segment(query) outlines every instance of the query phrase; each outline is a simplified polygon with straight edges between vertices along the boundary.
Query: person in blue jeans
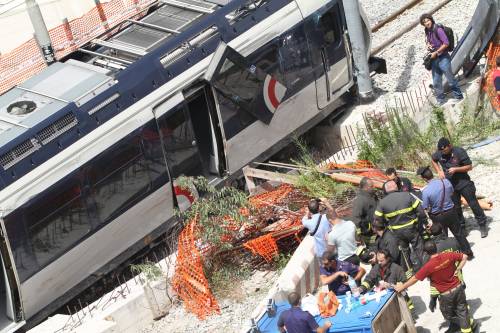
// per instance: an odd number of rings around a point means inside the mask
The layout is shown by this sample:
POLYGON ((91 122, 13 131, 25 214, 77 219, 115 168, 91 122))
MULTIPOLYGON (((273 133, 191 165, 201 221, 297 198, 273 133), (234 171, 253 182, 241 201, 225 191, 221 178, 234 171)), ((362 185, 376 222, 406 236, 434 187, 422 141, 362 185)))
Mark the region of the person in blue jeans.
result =
POLYGON ((464 99, 457 81, 452 72, 451 67, 451 58, 448 51, 449 41, 443 28, 435 24, 433 17, 429 14, 423 14, 420 18, 420 22, 425 28, 426 41, 428 50, 431 52, 433 86, 437 101, 440 104, 444 104, 445 100, 445 95, 443 89, 442 77, 444 73, 450 87, 454 97, 458 100, 464 99))

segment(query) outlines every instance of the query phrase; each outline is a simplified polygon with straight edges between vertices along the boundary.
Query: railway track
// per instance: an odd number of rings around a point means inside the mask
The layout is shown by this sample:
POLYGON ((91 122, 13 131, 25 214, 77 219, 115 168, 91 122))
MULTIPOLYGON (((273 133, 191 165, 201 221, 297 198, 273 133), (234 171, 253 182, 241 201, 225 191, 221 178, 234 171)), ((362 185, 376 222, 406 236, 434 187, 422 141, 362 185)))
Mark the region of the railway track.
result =
POLYGON ((385 18, 375 24, 372 28, 373 40, 377 41, 376 46, 372 48, 371 53, 372 56, 379 53, 402 36, 412 30, 420 24, 419 18, 422 13, 428 13, 433 15, 453 0, 444 0, 435 5, 431 8, 428 8, 429 4, 433 4, 436 2, 429 0, 413 0, 390 14, 385 18), (390 37, 379 37, 385 35, 387 31, 396 31, 395 33, 391 33, 390 37), (401 24, 406 20, 403 18, 409 18, 410 22, 405 24, 401 29, 401 24), (385 38, 380 42, 377 40, 382 38, 385 38))

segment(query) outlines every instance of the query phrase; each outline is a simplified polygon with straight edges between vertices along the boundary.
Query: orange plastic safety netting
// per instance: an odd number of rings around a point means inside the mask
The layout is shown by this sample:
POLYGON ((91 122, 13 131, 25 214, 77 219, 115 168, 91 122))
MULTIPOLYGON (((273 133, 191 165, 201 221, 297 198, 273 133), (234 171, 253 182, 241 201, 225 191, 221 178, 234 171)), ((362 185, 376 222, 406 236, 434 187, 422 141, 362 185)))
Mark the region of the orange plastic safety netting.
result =
POLYGON ((490 101, 495 110, 500 111, 500 102, 497 96, 497 93, 494 85, 493 78, 493 72, 496 68, 496 59, 500 54, 500 44, 495 44, 497 43, 491 42, 486 54, 487 58, 487 71, 485 75, 485 78, 483 86, 483 90, 489 95, 490 101))
POLYGON ((196 315, 201 319, 205 319, 207 316, 220 313, 220 309, 217 301, 211 291, 207 280, 203 270, 203 256, 196 244, 198 243, 196 219, 188 223, 179 236, 178 251, 176 262, 175 273, 172 279, 173 288, 179 297, 183 300, 185 308, 196 315))
MULTIPOLYGON (((92 39, 102 34, 110 28, 116 27, 125 20, 137 16, 145 15, 144 9, 151 5, 156 0, 112 0, 105 3, 101 3, 82 16, 60 25, 49 30, 49 34, 55 54, 57 59, 64 57, 92 39)), ((0 94, 1 94, 18 84, 28 79, 46 67, 43 57, 34 37, 11 51, 0 55, 0 94)))
POLYGON ((269 205, 270 204, 275 204, 280 202, 284 198, 292 192, 293 186, 287 184, 283 184, 276 189, 272 191, 267 192, 253 196, 249 200, 251 205, 256 208, 261 208, 269 205))
POLYGON ((346 170, 346 173, 353 173, 359 176, 364 177, 374 178, 382 180, 386 180, 387 176, 381 170, 376 168, 373 163, 367 160, 358 160, 358 161, 348 164, 329 163, 326 167, 330 170, 346 170), (348 171, 351 169, 364 169, 364 171, 358 172, 359 171, 354 172, 348 171))
POLYGON ((275 240, 272 234, 267 234, 251 240, 243 244, 245 248, 250 250, 253 254, 257 254, 263 257, 267 262, 271 262, 278 254, 278 248, 275 240))

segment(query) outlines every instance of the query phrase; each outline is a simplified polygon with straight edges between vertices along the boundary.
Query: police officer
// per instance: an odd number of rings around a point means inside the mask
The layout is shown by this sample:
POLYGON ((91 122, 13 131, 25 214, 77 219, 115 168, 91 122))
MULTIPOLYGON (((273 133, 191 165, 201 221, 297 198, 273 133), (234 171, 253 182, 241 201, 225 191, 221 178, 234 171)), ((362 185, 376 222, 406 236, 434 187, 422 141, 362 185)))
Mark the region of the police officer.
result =
POLYGON ((465 220, 463 214, 461 203, 461 196, 463 196, 473 212, 479 226, 482 238, 487 237, 488 233, 486 224, 487 218, 476 197, 476 189, 467 172, 472 170, 472 163, 466 151, 460 147, 453 147, 448 139, 443 137, 439 139, 437 146, 437 150, 432 156, 432 164, 438 175, 442 179, 447 178, 453 186, 454 190, 452 198, 457 211, 460 224, 465 228, 465 220))
POLYGON ((379 203, 375 213, 375 218, 386 223, 389 230, 393 232, 399 242, 403 259, 402 263, 407 272, 411 272, 412 268, 418 269, 422 261, 422 241, 417 227, 420 220, 426 220, 425 213, 422 208, 418 199, 408 192, 398 192, 397 184, 393 181, 389 181, 384 184, 384 189, 387 194, 379 203), (412 248, 415 261, 413 265, 410 262, 410 243, 412 248))
POLYGON ((459 244, 461 252, 467 254, 470 260, 473 256, 473 254, 469 243, 465 236, 463 227, 459 223, 459 218, 452 199, 453 187, 448 179, 434 179, 433 174, 429 167, 420 167, 417 171, 417 175, 419 175, 428 183, 422 190, 422 207, 427 210, 430 217, 434 224, 439 224, 445 228, 445 233, 447 236, 447 228, 451 231, 459 244))
POLYGON ((370 247, 374 245, 375 237, 376 236, 372 230, 371 225, 376 207, 377 207, 378 199, 374 192, 374 185, 372 180, 367 177, 363 177, 360 182, 358 195, 356 197, 353 202, 352 220, 356 226, 356 234, 367 247, 370 247))

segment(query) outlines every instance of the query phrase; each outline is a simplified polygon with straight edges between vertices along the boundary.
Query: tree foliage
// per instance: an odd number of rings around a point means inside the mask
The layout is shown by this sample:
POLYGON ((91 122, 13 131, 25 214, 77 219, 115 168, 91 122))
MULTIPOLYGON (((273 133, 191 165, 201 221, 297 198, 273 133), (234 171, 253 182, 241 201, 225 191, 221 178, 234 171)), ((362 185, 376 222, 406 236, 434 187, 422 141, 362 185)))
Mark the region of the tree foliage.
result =
POLYGON ((209 184, 208 180, 204 177, 200 176, 195 178, 182 176, 176 180, 177 185, 183 188, 190 190, 196 188, 200 194, 200 198, 194 202, 190 209, 184 212, 177 211, 177 215, 186 222, 196 218, 200 228, 200 232, 199 236, 203 242, 213 245, 221 249, 229 249, 232 245, 228 240, 234 239, 237 235, 241 226, 248 221, 248 217, 242 213, 242 209, 250 209, 247 194, 233 187, 228 186, 217 188, 209 184))

